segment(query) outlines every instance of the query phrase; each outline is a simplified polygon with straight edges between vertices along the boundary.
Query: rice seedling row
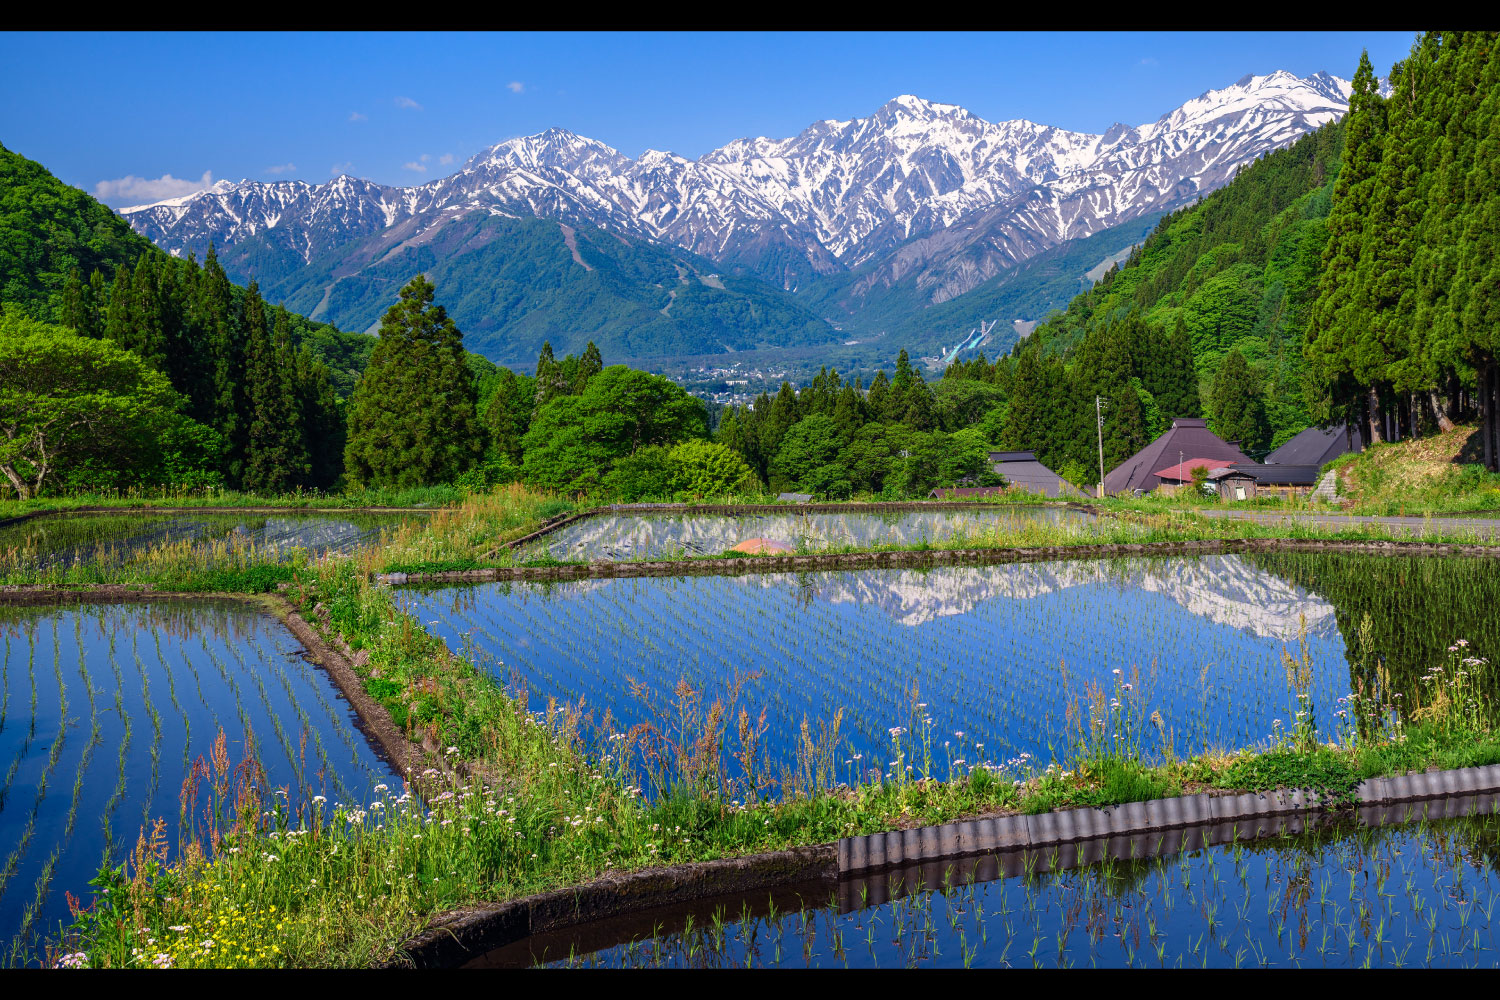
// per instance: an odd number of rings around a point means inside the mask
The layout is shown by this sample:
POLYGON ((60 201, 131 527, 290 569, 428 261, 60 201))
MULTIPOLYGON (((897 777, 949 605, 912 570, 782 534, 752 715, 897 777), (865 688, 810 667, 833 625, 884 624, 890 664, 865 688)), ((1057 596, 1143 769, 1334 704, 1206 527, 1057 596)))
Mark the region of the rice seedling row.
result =
POLYGON ((101 864, 117 865, 127 849, 158 820, 176 821, 177 833, 197 819, 197 801, 178 797, 196 762, 213 755, 217 738, 252 762, 246 775, 263 803, 281 802, 293 810, 319 794, 334 798, 365 797, 376 782, 399 781, 355 730, 352 711, 333 693, 329 679, 298 655, 296 643, 274 617, 233 604, 205 602, 4 610, 0 630, 5 636, 6 725, 0 729, 0 758, 11 762, 0 807, 0 948, 8 965, 34 961, 40 941, 70 921, 64 890, 84 897, 101 864), (29 690, 35 707, 24 729, 14 709, 29 690), (348 753, 328 754, 327 746, 342 746, 348 753))
POLYGON ((1087 536, 1096 520, 1086 512, 1065 508, 997 507, 993 509, 961 509, 937 511, 863 512, 818 512, 742 515, 697 515, 685 513, 662 515, 598 515, 580 520, 528 544, 519 557, 582 560, 654 559, 719 554, 750 538, 764 538, 808 553, 841 546, 910 545, 969 537, 977 540, 997 532, 1012 535, 1034 526, 1068 526, 1087 536))
POLYGON ((222 554, 219 550, 254 550, 260 559, 285 559, 298 550, 315 556, 331 552, 345 552, 378 539, 382 530, 404 523, 402 515, 231 514, 157 515, 146 514, 69 515, 39 518, 0 528, 0 565, 28 566, 37 571, 80 565, 129 563, 156 549, 187 548, 195 553, 222 554))
POLYGON ((666 729, 683 681, 701 711, 738 688, 740 702, 722 706, 731 719, 741 706, 770 720, 765 749, 772 771, 790 769, 809 748, 801 727, 828 726, 821 753, 838 752, 836 775, 849 783, 891 776, 896 765, 912 776, 950 777, 982 763, 1021 762, 1043 767, 1101 739, 1177 756, 1260 745, 1302 723, 1331 734, 1348 722, 1348 694, 1378 681, 1371 669, 1394 671, 1410 686, 1455 637, 1494 631, 1469 596, 1491 572, 1481 561, 1443 560, 1447 575, 1426 598, 1469 612, 1432 629, 1418 611, 1337 607, 1319 594, 1317 586, 1357 578, 1363 566, 1401 562, 1348 555, 1334 560, 1208 556, 1197 557, 897 570, 502 584, 401 592, 401 603, 455 649, 473 656, 503 684, 521 680, 534 711, 553 699, 588 712, 602 739, 645 723, 666 729), (1399 655, 1356 648, 1356 632, 1373 609, 1381 633, 1420 631, 1448 638, 1394 647, 1399 655), (1307 675, 1295 684, 1288 664, 1307 675))
POLYGON ((810 892, 788 908, 764 898, 674 921, 674 925, 592 953, 570 954, 568 946, 530 947, 533 961, 560 967, 828 968, 941 967, 1382 967, 1495 967, 1500 961, 1495 919, 1500 886, 1496 846, 1500 823, 1494 816, 1376 828, 1344 826, 1261 841, 1234 843, 1149 859, 1107 860, 1082 868, 1055 872, 1048 857, 1032 855, 1021 874, 975 883, 972 868, 949 867, 931 883, 917 875, 876 884, 822 898, 810 892))

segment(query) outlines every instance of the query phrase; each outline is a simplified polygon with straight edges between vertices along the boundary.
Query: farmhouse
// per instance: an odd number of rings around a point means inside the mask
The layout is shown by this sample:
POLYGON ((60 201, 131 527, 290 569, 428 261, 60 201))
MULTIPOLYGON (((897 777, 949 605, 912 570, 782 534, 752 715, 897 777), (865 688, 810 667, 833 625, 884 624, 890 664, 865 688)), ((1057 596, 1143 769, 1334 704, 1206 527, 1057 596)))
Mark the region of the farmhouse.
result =
POLYGON ((1001 487, 970 487, 934 489, 928 496, 936 498, 973 498, 996 495, 1012 489, 1044 495, 1050 498, 1084 498, 1086 494, 1038 461, 1032 451, 991 451, 989 457, 992 467, 1005 481, 1006 485, 1001 487))
POLYGON ((1181 463, 1191 456, 1198 456, 1199 461, 1206 459, 1251 464, 1251 460, 1239 450, 1236 443, 1226 442, 1208 429, 1203 418, 1177 417, 1173 422, 1171 428, 1107 474, 1105 480, 1105 493, 1112 495, 1138 491, 1145 492, 1153 490, 1162 482, 1156 471, 1181 463))
POLYGON ((1338 425, 1330 428, 1311 427, 1298 434, 1266 456, 1264 462, 1269 465, 1312 465, 1321 466, 1342 454, 1349 452, 1360 453, 1364 446, 1363 437, 1359 429, 1348 425, 1338 425))

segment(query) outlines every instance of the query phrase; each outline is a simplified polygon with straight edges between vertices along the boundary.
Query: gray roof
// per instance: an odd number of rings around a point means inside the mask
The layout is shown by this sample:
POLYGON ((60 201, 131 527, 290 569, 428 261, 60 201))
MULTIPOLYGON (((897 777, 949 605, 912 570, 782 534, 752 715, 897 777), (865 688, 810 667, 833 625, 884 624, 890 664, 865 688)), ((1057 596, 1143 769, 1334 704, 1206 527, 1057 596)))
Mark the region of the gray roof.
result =
POLYGON ((1351 428, 1347 425, 1338 425, 1330 428, 1310 427, 1292 438, 1266 456, 1264 463, 1282 465, 1315 465, 1320 466, 1349 451, 1360 453, 1363 449, 1362 435, 1357 428, 1351 428))
POLYGON ((794 503, 805 503, 810 502, 813 498, 811 495, 787 492, 778 494, 777 501, 788 501, 794 503))
POLYGON ((1270 485, 1278 485, 1309 486, 1316 485, 1319 477, 1319 467, 1302 465, 1265 465, 1254 463, 1232 465, 1224 468, 1213 470, 1209 473, 1209 479, 1216 480, 1239 478, 1253 480, 1259 483, 1270 485))
POLYGON ((1222 459, 1237 463, 1254 464, 1238 448, 1224 441, 1208 429, 1204 419, 1180 417, 1174 420, 1170 429, 1107 474, 1105 480, 1105 493, 1110 494, 1155 489, 1161 482, 1154 472, 1178 464, 1181 459, 1193 458, 1222 459))
MULTIPOLYGON (((994 470, 1004 478, 1008 486, 1017 487, 1033 493, 1041 493, 1050 498, 1065 497, 1085 497, 1084 493, 1056 473, 1034 459, 1028 460, 995 461, 994 470)), ((1009 453, 1014 454, 1031 454, 1027 453, 1009 453)))

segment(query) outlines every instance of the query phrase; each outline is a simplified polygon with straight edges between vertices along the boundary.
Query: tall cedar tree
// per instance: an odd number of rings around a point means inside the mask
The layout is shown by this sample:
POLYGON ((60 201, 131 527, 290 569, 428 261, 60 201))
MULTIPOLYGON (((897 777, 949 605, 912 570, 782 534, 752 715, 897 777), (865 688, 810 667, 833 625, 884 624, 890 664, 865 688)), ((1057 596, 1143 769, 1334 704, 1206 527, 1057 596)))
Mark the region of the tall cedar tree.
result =
POLYGON ((347 473, 357 485, 407 487, 450 482, 475 464, 483 449, 483 434, 476 412, 476 391, 463 355, 462 336, 442 306, 433 304, 435 287, 420 274, 402 289, 398 300, 383 317, 379 340, 351 401, 345 463, 347 473))
POLYGON ((247 333, 245 383, 248 428, 242 480, 245 490, 267 494, 282 493, 306 482, 309 470, 301 407, 296 392, 296 364, 285 313, 278 310, 273 329, 268 328, 265 306, 253 281, 245 298, 244 327, 247 333))
POLYGON ((1268 445, 1270 433, 1262 395, 1258 380, 1238 349, 1234 347, 1225 358, 1216 374, 1213 385, 1210 420, 1213 431, 1227 441, 1238 441, 1241 450, 1250 453, 1264 450, 1268 445))

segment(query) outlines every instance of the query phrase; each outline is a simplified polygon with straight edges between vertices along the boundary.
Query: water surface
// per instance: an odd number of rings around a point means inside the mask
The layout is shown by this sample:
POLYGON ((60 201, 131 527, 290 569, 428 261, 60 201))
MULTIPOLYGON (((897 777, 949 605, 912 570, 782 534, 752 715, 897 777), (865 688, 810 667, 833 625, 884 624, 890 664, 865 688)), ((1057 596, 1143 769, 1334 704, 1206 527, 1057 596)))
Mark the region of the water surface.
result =
MULTIPOLYGON (((356 714, 321 669, 304 659, 300 645, 274 617, 228 601, 0 609, 3 674, 0 679, 0 946, 8 960, 69 919, 64 890, 89 900, 88 882, 103 863, 118 864, 157 819, 165 820, 168 843, 177 844, 183 781, 199 757, 211 759, 214 742, 222 730, 230 768, 258 761, 264 776, 230 774, 231 787, 243 776, 268 808, 277 797, 294 810, 319 794, 346 802, 367 800, 373 785, 383 780, 400 789, 401 782, 356 727, 356 714)), ((208 805, 206 790, 198 799, 195 816, 208 805)))
POLYGON ((560 560, 610 560, 649 559, 720 554, 751 538, 764 538, 810 553, 845 546, 905 545, 971 539, 978 543, 984 536, 1062 526, 1084 537, 1092 532, 1097 519, 1085 512, 1063 507, 1023 507, 997 504, 989 507, 888 512, 848 512, 828 511, 743 515, 668 514, 664 515, 616 514, 592 516, 573 523, 526 546, 521 558, 549 557, 560 560))

